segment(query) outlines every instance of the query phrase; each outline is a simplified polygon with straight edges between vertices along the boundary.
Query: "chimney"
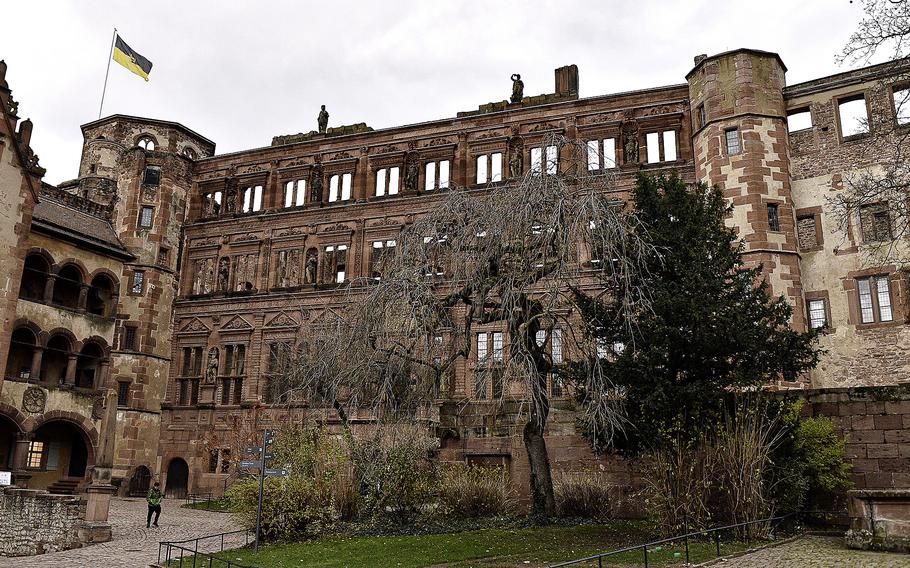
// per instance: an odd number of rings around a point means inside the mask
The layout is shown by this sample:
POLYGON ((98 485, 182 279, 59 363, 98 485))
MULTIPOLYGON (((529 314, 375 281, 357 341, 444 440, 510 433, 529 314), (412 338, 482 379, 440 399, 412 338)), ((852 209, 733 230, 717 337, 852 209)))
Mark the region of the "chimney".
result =
POLYGON ((705 54, 699 54, 694 57, 694 66, 698 66, 701 62, 707 59, 707 55, 705 54))
POLYGON ((555 69, 555 91, 557 95, 561 97, 566 96, 578 96, 579 80, 577 65, 573 64, 555 69))
POLYGON ((20 143, 24 147, 29 147, 30 138, 32 133, 33 125, 32 121, 30 119, 26 119, 19 125, 19 129, 18 136, 20 143))

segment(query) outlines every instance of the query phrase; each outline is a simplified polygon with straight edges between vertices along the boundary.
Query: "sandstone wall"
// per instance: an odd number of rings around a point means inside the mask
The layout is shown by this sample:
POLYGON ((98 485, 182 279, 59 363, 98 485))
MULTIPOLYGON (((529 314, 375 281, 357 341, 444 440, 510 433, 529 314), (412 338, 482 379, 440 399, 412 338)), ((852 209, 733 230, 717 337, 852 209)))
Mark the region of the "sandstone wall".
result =
POLYGON ((43 491, 12 488, 4 488, 0 494, 0 556, 28 556, 75 548, 81 545, 78 535, 78 531, 83 515, 82 501, 77 497, 60 495, 51 495, 43 491))

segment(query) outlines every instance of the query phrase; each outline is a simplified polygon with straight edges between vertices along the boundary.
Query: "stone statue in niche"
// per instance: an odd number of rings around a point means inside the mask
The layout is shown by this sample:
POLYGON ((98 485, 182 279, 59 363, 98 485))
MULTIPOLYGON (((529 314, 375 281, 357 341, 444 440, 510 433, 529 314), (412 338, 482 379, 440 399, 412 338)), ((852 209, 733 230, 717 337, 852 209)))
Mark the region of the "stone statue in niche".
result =
POLYGON ((320 203, 323 198, 323 170, 321 165, 317 164, 313 169, 311 175, 311 201, 315 203, 320 203))
POLYGON ((226 257, 222 257, 219 262, 218 269, 218 291, 225 291, 228 289, 229 273, 230 272, 229 265, 229 259, 226 257))
POLYGON ((420 167, 417 152, 408 152, 407 160, 404 183, 404 190, 410 192, 415 192, 418 190, 419 172, 420 167))
POLYGON ((217 347, 212 347, 209 351, 204 380, 205 384, 215 384, 216 378, 218 373, 219 357, 219 351, 217 347))
POLYGON ((305 280, 307 284, 315 284, 317 276, 317 256, 314 250, 311 249, 307 257, 305 271, 305 280))
POLYGON ((514 74, 510 77, 513 83, 512 90, 512 94, 510 100, 511 103, 521 103, 523 96, 523 87, 524 87, 520 74, 514 74))
POLYGON ((634 122, 628 122, 622 125, 624 156, 624 164, 635 164, 639 163, 638 125, 634 122))
POLYGON ((510 178, 520 178, 523 174, 523 147, 520 140, 513 145, 509 162, 510 178))
POLYGON ((231 213, 235 212, 236 192, 237 191, 233 188, 226 190, 225 205, 225 210, 227 213, 231 213))
POLYGON ((329 114, 326 110, 325 105, 321 105, 321 109, 318 115, 317 121, 318 123, 318 129, 319 133, 326 133, 329 116, 329 114))

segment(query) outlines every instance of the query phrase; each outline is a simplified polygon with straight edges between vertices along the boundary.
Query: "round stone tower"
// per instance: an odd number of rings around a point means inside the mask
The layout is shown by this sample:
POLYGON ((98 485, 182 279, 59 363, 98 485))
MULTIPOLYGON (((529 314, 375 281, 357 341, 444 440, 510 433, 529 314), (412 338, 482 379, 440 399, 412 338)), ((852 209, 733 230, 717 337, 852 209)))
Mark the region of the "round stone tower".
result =
POLYGON ((746 258, 748 262, 761 265, 774 295, 784 295, 794 307, 792 322, 795 329, 806 329, 791 187, 786 112, 783 94, 786 68, 777 54, 747 49, 742 49, 711 56, 697 56, 693 70, 687 75, 693 122, 693 146, 697 179, 708 184, 720 186, 734 210, 728 224, 735 227, 746 244, 746 258))

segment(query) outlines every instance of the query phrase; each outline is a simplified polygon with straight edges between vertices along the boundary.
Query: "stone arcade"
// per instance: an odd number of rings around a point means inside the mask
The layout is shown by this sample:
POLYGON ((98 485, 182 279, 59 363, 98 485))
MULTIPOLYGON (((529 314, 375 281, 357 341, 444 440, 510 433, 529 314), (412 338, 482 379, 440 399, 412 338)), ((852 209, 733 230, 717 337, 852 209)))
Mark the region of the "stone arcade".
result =
MULTIPOLYGON (((814 412, 835 416, 839 426, 854 433, 849 449, 858 489, 910 488, 910 396, 906 387, 910 369, 910 294, 907 273, 890 266, 865 267, 861 253, 893 223, 883 203, 842 236, 825 213, 825 197, 841 190, 848 174, 876 165, 864 150, 875 133, 852 131, 844 113, 857 100, 877 119, 871 125, 897 121, 893 97, 906 86, 893 80, 910 68, 910 61, 875 66, 787 86, 782 58, 773 53, 743 49, 699 58, 682 84, 580 99, 575 65, 555 70, 555 93, 525 97, 516 73, 511 99, 488 103, 452 118, 375 131, 364 124, 330 127, 321 112, 317 131, 274 137, 271 146, 216 156, 214 143, 180 124, 117 114, 86 124, 79 177, 54 188, 40 181, 44 173, 30 145, 31 122, 20 121, 0 63, 0 94, 4 119, 0 126, 0 239, 10 283, 0 291, 5 323, 0 339, 0 465, 13 471, 15 484, 61 492, 116 490, 141 494, 152 477, 160 478, 168 495, 222 491, 236 477, 235 456, 205 447, 204 435, 230 429, 232 420, 274 401, 273 363, 324 318, 343 308, 340 286, 357 278, 375 276, 371 266, 383 248, 395 245, 396 234, 455 186, 478 191, 540 167, 548 132, 587 142, 597 156, 589 169, 615 172, 621 198, 639 172, 678 171, 682 179, 720 185, 735 209, 730 220, 745 240, 749 260, 762 263, 773 289, 794 304, 794 327, 825 327, 823 363, 802 382, 777 386, 806 390, 814 412)), ((435 400, 443 459, 507 466, 518 489, 527 491, 527 461, 515 421, 485 422, 490 393, 475 392, 475 360, 460 361, 435 400)), ((595 458, 575 429, 570 394, 553 384, 554 412, 548 439, 554 469, 603 465, 619 485, 636 485, 633 464, 595 458)), ((477 330, 485 339, 499 330, 488 325, 477 330)))

